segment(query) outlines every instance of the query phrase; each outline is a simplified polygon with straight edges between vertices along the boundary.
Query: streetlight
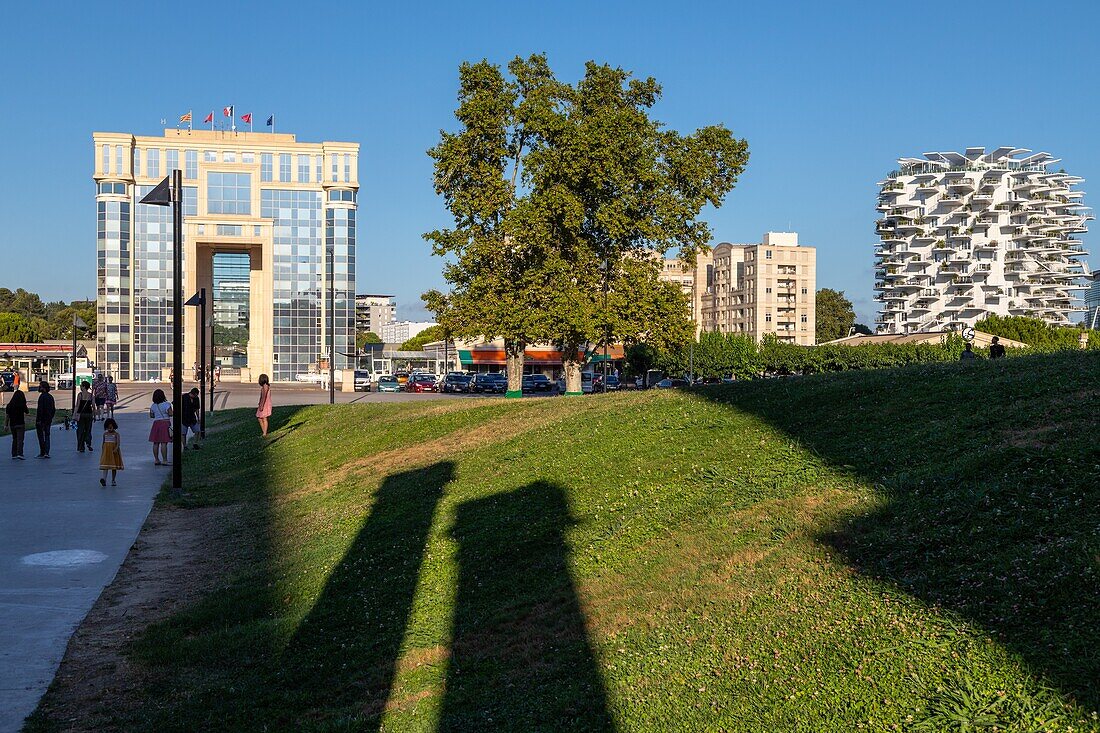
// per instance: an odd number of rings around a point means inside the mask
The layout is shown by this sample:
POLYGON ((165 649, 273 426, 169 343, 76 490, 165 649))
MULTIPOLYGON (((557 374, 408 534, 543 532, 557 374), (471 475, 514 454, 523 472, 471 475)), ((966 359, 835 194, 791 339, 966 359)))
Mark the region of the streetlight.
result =
MULTIPOLYGON (((5 352, 2 357, 6 363, 10 366, 12 358, 10 352, 5 352)), ((4 407, 3 389, 0 389, 0 407, 4 407)))
POLYGON ((139 203, 158 206, 173 206, 173 293, 172 302, 173 324, 173 426, 172 495, 178 498, 182 493, 182 400, 183 348, 182 241, 182 170, 175 169, 149 192, 139 203))
POLYGON ((71 365, 71 405, 70 420, 66 422, 66 429, 68 429, 71 422, 75 417, 77 382, 76 362, 77 346, 77 329, 85 330, 89 327, 79 316, 74 313, 73 318, 71 365))
POLYGON ((200 323, 199 354, 200 430, 200 437, 205 439, 205 420, 206 410, 202 403, 206 393, 206 288, 200 288, 199 292, 192 296, 184 305, 189 306, 195 306, 199 307, 200 323))
POLYGON ((327 244, 326 249, 328 284, 328 313, 329 357, 328 361, 329 373, 329 393, 330 405, 335 403, 334 373, 335 353, 335 282, 333 269, 335 244, 327 244))

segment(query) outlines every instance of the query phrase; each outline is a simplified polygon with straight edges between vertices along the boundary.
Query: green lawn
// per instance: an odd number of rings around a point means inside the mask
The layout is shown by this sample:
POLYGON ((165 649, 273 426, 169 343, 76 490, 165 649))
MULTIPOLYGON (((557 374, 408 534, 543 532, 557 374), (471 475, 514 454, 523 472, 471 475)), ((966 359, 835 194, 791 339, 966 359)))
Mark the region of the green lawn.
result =
MULTIPOLYGON (((277 409, 266 448, 247 412, 224 413, 230 423, 187 460, 188 507, 243 502, 247 509, 239 572, 226 586, 136 640, 131 656, 146 685, 140 697, 87 713, 103 726, 131 730, 473 731, 598 730, 664 731, 1100 730, 1100 525, 1099 354, 1092 352, 754 382, 697 390, 516 401, 436 402, 277 409)), ((39 713, 30 730, 63 730, 65 723, 39 713)))
MULTIPOLYGON (((37 396, 29 402, 29 414, 25 417, 26 435, 26 439, 29 440, 34 436, 36 409, 31 405, 35 404, 37 396)), ((72 412, 68 409, 57 409, 52 425, 63 424, 69 417, 72 412)), ((10 431, 7 427, 2 409, 0 409, 0 436, 10 435, 10 431)), ((6 405, 10 397, 10 393, 5 395, 4 404, 6 405)))

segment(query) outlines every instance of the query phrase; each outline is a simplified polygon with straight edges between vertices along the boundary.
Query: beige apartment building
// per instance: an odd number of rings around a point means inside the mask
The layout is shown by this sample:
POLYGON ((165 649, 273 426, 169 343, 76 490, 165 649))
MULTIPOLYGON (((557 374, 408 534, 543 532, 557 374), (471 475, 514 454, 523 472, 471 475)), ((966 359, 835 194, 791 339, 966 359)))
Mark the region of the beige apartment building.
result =
MULTIPOLYGON (((207 339, 227 338, 242 360, 232 366, 246 382, 265 372, 274 380, 289 381, 315 367, 335 341, 337 368, 345 366, 354 350, 355 235, 358 182, 358 143, 345 142, 299 142, 294 135, 217 130, 166 129, 161 137, 108 132, 93 132, 98 226, 98 314, 97 363, 119 380, 162 381, 172 364, 172 222, 170 209, 138 203, 155 185, 174 170, 182 170, 184 298, 206 287, 213 317, 207 339)), ((188 369, 198 361, 198 309, 184 308, 184 362, 188 369)))
POLYGON ((797 232, 767 232, 760 244, 718 244, 707 254, 698 256, 694 269, 675 259, 665 259, 660 279, 678 284, 689 300, 692 317, 698 332, 744 333, 758 340, 766 334, 774 334, 780 341, 811 346, 815 341, 816 249, 799 245, 797 232))

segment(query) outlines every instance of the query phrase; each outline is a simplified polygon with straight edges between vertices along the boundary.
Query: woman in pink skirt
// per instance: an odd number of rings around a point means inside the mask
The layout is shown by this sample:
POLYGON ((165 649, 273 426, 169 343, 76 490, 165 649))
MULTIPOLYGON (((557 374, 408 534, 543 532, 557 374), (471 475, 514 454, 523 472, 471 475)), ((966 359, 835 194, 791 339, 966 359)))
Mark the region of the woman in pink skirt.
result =
POLYGON ((171 404, 167 401, 164 391, 158 388, 154 391, 152 399, 153 401, 149 409, 149 415, 153 422, 149 437, 149 441, 153 444, 153 452, 155 465, 168 465, 168 443, 171 442, 170 423, 173 412, 171 404))
POLYGON ((272 403, 270 389, 269 377, 265 374, 261 374, 258 379, 260 387, 260 396, 256 416, 263 436, 266 437, 268 433, 268 420, 272 412, 272 403))

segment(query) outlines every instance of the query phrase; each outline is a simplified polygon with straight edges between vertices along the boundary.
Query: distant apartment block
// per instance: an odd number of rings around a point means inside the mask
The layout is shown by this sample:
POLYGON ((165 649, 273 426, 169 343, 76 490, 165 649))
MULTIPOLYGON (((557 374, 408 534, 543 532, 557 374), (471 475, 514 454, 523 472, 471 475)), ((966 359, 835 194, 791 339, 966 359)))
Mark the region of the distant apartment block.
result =
POLYGON ((1086 311, 1084 323, 1089 328, 1096 329, 1100 328, 1100 270, 1096 270, 1092 275, 1090 284, 1085 294, 1085 305, 1086 311))
POLYGON ((384 325, 380 334, 382 341, 388 344, 394 343, 399 344, 412 338, 428 328, 437 325, 435 322, 418 322, 405 321, 391 323, 384 325))
POLYGON ((880 303, 876 324, 878 333, 913 333, 971 326, 988 314, 1035 317, 1054 325, 1069 325, 1071 314, 1085 310, 1077 297, 1085 271, 1079 259, 1087 254, 1079 238, 1092 215, 1082 201, 1084 192, 1074 189, 1083 179, 1049 168, 1060 161, 1045 152, 1031 154, 1027 149, 1003 147, 988 152, 977 146, 963 152, 925 153, 923 158, 899 158, 899 168, 882 180, 877 209, 883 214, 877 223, 875 299, 880 303))
POLYGON ((767 232, 760 244, 718 244, 708 253, 698 255, 694 268, 676 259, 666 259, 662 265, 661 280, 678 283, 689 300, 691 313, 698 332, 711 331, 746 334, 757 340, 772 333, 781 341, 810 346, 815 342, 816 249, 798 244, 797 232, 767 232))
POLYGON ((381 337, 381 330, 388 324, 393 323, 396 319, 396 307, 394 296, 390 295, 368 294, 360 294, 355 296, 355 323, 357 332, 373 332, 381 337))

